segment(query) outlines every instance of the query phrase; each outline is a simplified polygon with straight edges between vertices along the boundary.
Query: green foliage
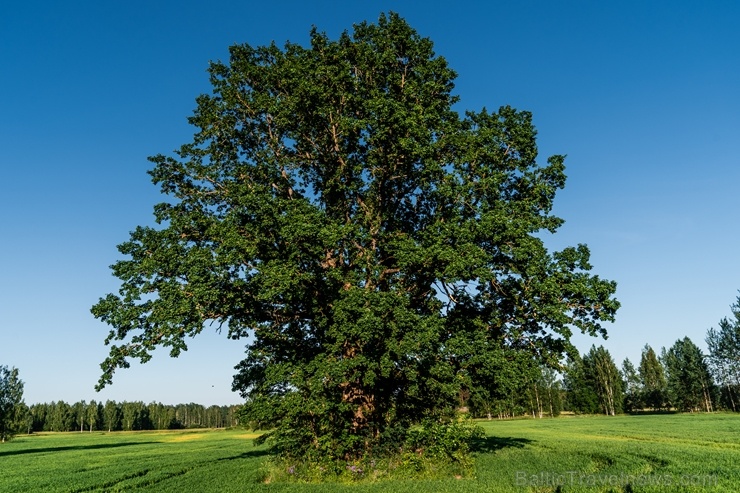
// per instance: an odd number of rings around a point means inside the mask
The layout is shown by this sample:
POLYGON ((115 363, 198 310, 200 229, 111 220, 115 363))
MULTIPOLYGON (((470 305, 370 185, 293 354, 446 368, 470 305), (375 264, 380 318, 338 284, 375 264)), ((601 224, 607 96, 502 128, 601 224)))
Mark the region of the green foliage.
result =
POLYGON ((21 402, 16 409, 15 416, 15 420, 13 425, 13 429, 19 432, 30 434, 33 428, 33 415, 29 407, 24 403, 26 402, 21 402))
POLYGON ((489 418, 493 416, 502 418, 515 416, 532 411, 530 395, 533 386, 540 377, 538 362, 530 352, 503 347, 483 351, 473 356, 476 365, 475 372, 475 377, 480 380, 480 385, 471 385, 469 398, 467 403, 473 416, 489 418))
POLYGON ((587 355, 585 355, 583 360, 587 375, 592 384, 597 395, 604 413, 612 416, 621 411, 624 397, 624 385, 619 371, 615 363, 608 350, 601 346, 597 347, 593 346, 587 355))
POLYGON ((546 366, 540 366, 540 376, 535 383, 536 399, 539 404, 539 417, 546 413, 551 417, 559 416, 563 408, 563 400, 562 395, 563 393, 562 384, 558 377, 559 374, 551 368, 546 366))
POLYGON ((640 400, 643 405, 656 410, 664 409, 668 400, 667 391, 667 383, 664 368, 653 349, 646 344, 642 352, 639 368, 639 375, 641 386, 641 398, 640 400))
POLYGON ((588 353, 581 358, 577 355, 570 360, 566 370, 565 383, 568 396, 568 405, 571 410, 581 413, 592 413, 601 412, 608 415, 613 415, 623 411, 624 393, 624 383, 621 375, 609 352, 602 346, 592 346, 588 353))
POLYGON ((175 157, 156 155, 151 176, 169 200, 154 207, 159 228, 137 228, 119 249, 127 258, 112 266, 121 283, 120 293, 106 295, 91 310, 96 317, 113 326, 105 343, 112 343, 98 387, 110 384, 114 372, 136 358, 146 363, 155 347, 168 347, 173 357, 187 348, 185 340, 212 324, 228 329, 229 338, 249 340, 245 359, 238 365, 233 387, 248 399, 243 413, 247 421, 276 426, 271 442, 285 456, 353 461, 370 454, 420 421, 448 417, 473 391, 492 387, 502 351, 525 352, 529 358, 553 365, 569 348, 573 328, 591 335, 605 335, 604 322, 614 320, 616 284, 590 274, 589 251, 584 244, 549 253, 540 237, 556 231, 563 221, 551 214, 555 193, 565 185, 564 156, 551 156, 544 165, 537 162, 536 132, 529 112, 505 108, 460 114, 452 108, 459 100, 452 92, 455 74, 426 40, 394 13, 373 24, 361 22, 335 40, 313 29, 309 46, 232 46, 228 63, 212 63, 209 70, 214 93, 200 96, 190 123, 197 128, 192 142, 182 146, 175 157))
POLYGON ((104 403, 100 403, 79 401, 71 405, 61 401, 48 404, 34 404, 29 409, 31 424, 30 431, 85 431, 90 432, 98 430, 108 431, 157 430, 189 428, 219 428, 236 426, 238 422, 237 414, 240 406, 212 406, 208 407, 195 403, 172 405, 152 402, 148 404, 139 401, 119 403, 109 400, 104 403), (81 410, 84 421, 80 424, 75 417, 81 410))
POLYGON ((18 369, 5 366, 0 366, 0 442, 5 442, 13 437, 18 430, 18 421, 21 416, 21 405, 23 397, 23 383, 19 378, 19 374, 18 369))
POLYGON ((577 413, 592 414, 599 412, 599 398, 594 387, 590 374, 584 364, 583 359, 576 351, 574 354, 570 355, 566 367, 563 382, 566 393, 566 409, 577 413))
POLYGON ((631 412, 643 409, 642 388, 640 377, 632 362, 626 357, 622 365, 622 374, 624 382, 624 410, 627 412, 631 412))
POLYGON ((467 404, 473 417, 494 418, 507 418, 527 414, 540 418, 547 414, 552 417, 558 415, 562 409, 562 388, 557 372, 550 367, 543 364, 529 352, 521 350, 502 349, 488 353, 486 364, 479 369, 478 378, 483 377, 481 385, 471 386, 469 398, 462 404, 467 404))
MULTIPOLYGON (((383 443, 383 449, 352 460, 338 460, 332 455, 313 455, 308 458, 299 454, 281 454, 266 463, 265 482, 275 482, 324 483, 328 482, 351 483, 373 482, 379 480, 412 479, 418 480, 473 476, 474 466, 469 444, 484 435, 483 429, 462 417, 448 422, 426 420, 402 434, 386 438, 383 443)), ((265 437, 261 437, 256 443, 261 444, 265 437)))
POLYGON ((704 356, 701 351, 689 338, 685 337, 676 341, 668 351, 664 351, 662 358, 667 374, 667 384, 668 396, 674 407, 682 411, 695 411, 702 410, 708 412, 712 411, 715 398, 715 386, 704 356))
POLYGON ((104 426, 109 432, 115 430, 119 429, 120 424, 121 420, 120 409, 115 401, 108 400, 105 404, 104 409, 104 426))
POLYGON ((706 340, 709 352, 709 358, 708 363, 716 380, 722 387, 722 403, 725 408, 735 411, 740 410, 739 400, 740 382, 740 296, 735 303, 731 306, 732 318, 724 318, 720 320, 718 329, 710 328, 707 333, 706 340))
POLYGON ((472 440, 483 436, 482 429, 470 422, 461 419, 448 423, 441 423, 429 420, 424 421, 420 426, 414 428, 410 431, 405 450, 419 457, 431 458, 437 462, 458 464, 465 468, 472 466, 469 454, 469 445, 472 440))

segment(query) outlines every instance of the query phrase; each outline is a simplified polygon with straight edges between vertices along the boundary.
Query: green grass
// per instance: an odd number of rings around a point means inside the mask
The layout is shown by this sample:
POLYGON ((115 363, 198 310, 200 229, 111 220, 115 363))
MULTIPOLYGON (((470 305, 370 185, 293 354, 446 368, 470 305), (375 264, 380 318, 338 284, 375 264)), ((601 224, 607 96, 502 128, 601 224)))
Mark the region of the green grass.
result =
POLYGON ((410 492, 609 492, 740 491, 740 414, 690 415, 685 414, 605 417, 568 417, 538 420, 481 421, 488 436, 477 444, 475 479, 452 478, 434 481, 399 480, 348 485, 334 484, 264 484, 261 465, 267 457, 263 449, 254 447, 251 434, 243 430, 40 434, 20 437, 0 446, 0 492, 96 492, 101 491, 182 492, 305 492, 399 493, 410 492), (708 481, 709 485, 695 486, 679 484, 684 480, 708 481), (639 484, 651 481, 664 483, 660 485, 639 484))
POLYGON ((700 491, 740 492, 740 416, 727 414, 705 415, 682 414, 605 417, 571 417, 552 420, 518 420, 484 424, 489 435, 499 438, 489 438, 495 453, 479 455, 477 466, 478 482, 490 484, 490 491, 557 491, 552 485, 563 484, 562 491, 632 491, 649 492, 700 491), (540 487, 522 487, 517 484, 517 474, 535 484, 539 478, 540 487))

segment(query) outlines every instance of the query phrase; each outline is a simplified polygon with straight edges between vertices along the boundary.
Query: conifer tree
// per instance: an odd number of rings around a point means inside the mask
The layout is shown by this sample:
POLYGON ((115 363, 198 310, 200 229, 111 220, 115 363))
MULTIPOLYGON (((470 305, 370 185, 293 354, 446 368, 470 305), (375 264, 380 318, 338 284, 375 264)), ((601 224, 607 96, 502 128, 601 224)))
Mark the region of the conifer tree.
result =
POLYGON ((664 369, 654 350, 650 346, 646 344, 642 351, 639 367, 639 374, 642 390, 642 403, 646 406, 655 410, 664 408, 666 401, 667 383, 664 369))

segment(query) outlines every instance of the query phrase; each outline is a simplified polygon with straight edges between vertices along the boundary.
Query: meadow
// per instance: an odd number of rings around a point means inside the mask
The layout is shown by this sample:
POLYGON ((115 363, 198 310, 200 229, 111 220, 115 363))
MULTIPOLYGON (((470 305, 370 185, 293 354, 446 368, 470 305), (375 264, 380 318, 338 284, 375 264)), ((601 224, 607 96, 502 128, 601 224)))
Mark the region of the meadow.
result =
POLYGON ((479 422, 488 435, 476 444, 476 470, 474 478, 427 481, 391 480, 353 484, 264 484, 262 464, 268 457, 265 450, 252 444, 255 435, 242 429, 141 432, 43 433, 20 437, 0 447, 0 492, 89 492, 116 491, 159 492, 351 492, 356 493, 403 492, 615 492, 740 491, 740 416, 728 414, 677 414, 671 415, 564 417, 553 419, 525 419, 479 422))

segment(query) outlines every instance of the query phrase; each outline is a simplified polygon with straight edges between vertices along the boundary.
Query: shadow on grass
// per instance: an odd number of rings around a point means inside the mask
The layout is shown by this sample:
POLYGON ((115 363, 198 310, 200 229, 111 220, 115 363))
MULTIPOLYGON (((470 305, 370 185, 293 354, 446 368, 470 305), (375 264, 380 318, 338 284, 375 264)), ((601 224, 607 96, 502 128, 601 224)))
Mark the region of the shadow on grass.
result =
POLYGON ((507 448, 521 448, 528 444, 535 442, 532 439, 522 438, 487 436, 482 438, 474 440, 471 446, 471 451, 481 453, 490 453, 507 448))
POLYGON ((218 459, 218 461, 226 461, 242 459, 246 459, 262 457, 271 454, 270 450, 263 449, 261 450, 254 450, 245 452, 235 456, 225 457, 218 459))
POLYGON ((633 416, 648 415, 667 415, 678 414, 678 412, 674 410, 637 410, 626 413, 633 416))
POLYGON ((0 451, 0 457, 5 456, 43 453, 69 451, 77 450, 82 451, 123 447, 139 445, 148 445, 158 443, 162 443, 157 441, 147 441, 145 442, 133 442, 123 443, 101 444, 70 446, 51 447, 27 449, 7 451, 0 451))

